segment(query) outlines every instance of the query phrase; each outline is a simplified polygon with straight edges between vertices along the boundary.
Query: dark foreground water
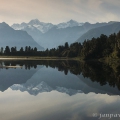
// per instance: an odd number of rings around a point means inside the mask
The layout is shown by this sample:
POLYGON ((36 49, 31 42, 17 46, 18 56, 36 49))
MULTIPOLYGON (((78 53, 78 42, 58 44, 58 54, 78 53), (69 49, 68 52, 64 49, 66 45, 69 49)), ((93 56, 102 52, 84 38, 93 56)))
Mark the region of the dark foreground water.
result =
POLYGON ((109 119, 116 120, 120 120, 120 90, 119 92, 120 86, 120 76, 119 72, 120 66, 111 67, 105 64, 93 62, 94 63, 82 63, 74 61, 0 61, 0 120, 99 120, 97 119, 105 120, 109 119))

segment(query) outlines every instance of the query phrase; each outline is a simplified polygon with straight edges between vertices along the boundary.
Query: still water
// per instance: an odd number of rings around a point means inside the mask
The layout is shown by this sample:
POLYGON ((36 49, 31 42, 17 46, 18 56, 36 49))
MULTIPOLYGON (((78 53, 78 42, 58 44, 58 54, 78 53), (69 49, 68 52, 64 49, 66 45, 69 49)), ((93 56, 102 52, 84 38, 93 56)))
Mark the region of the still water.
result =
POLYGON ((105 64, 96 62, 92 63, 82 63, 75 61, 0 61, 0 120, 99 120, 97 119, 105 120, 109 119, 116 120, 120 120, 120 81, 119 66, 113 68, 105 64))

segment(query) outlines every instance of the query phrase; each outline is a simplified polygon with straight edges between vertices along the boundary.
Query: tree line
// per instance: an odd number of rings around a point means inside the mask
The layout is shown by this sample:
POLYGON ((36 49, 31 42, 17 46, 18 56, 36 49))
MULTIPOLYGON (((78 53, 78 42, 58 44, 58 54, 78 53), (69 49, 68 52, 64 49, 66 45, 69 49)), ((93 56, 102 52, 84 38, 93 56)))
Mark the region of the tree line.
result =
POLYGON ((35 55, 33 54, 37 52, 37 48, 35 47, 36 48, 32 48, 29 46, 24 47, 26 48, 21 47, 20 50, 17 50, 17 47, 11 47, 11 49, 8 45, 7 47, 6 45, 5 50, 2 46, 0 50, 0 55, 6 55, 11 56, 9 55, 18 56, 24 56, 31 55, 29 56, 33 55, 35 55))
POLYGON ((79 58, 87 60, 88 59, 96 59, 108 57, 109 58, 120 58, 120 33, 119 31, 116 35, 115 33, 108 36, 101 34, 100 37, 96 38, 92 38, 91 40, 86 40, 82 43, 80 43, 76 42, 69 45, 67 41, 64 45, 59 45, 57 48, 47 49, 43 51, 38 51, 36 47, 34 48, 29 47, 31 46, 26 46, 25 48, 21 47, 18 51, 16 47, 12 47, 6 46, 5 49, 2 47, 1 46, 0 53, 2 55, 6 55, 23 56, 40 56, 44 57, 48 56, 53 57, 79 57, 79 58))

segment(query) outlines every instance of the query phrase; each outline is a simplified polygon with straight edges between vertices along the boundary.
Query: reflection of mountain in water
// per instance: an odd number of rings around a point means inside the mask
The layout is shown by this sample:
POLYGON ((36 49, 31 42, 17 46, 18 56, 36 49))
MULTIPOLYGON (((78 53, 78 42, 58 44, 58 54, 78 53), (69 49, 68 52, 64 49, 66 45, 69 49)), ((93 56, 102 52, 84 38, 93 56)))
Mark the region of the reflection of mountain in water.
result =
MULTIPOLYGON (((120 94, 118 89, 120 85, 119 80, 119 76, 118 72, 114 71, 110 66, 102 64, 102 63, 81 63, 77 61, 19 61, 13 61, 11 62, 4 62, 4 65, 18 65, 23 66, 23 69, 18 68, 14 69, 8 68, 10 69, 1 69, 0 74, 1 77, 0 82, 0 90, 3 91, 10 87, 10 85, 13 90, 27 91, 32 95, 36 95, 42 92, 49 92, 53 90, 57 90, 57 91, 71 95, 73 95, 77 93, 86 93, 86 94, 90 92, 106 94, 115 95, 120 94), (45 65, 44 67, 41 65, 45 65)), ((1 62, 0 62, 1 65, 3 63, 1 62)))
POLYGON ((11 68, 7 69, 1 69, 0 72, 0 91, 4 91, 8 88, 14 84, 20 84, 24 83, 34 75, 32 74, 35 74, 38 69, 37 67, 37 69, 33 69, 33 67, 31 70, 27 70, 23 68, 21 69, 22 68, 13 69, 15 68, 11 68))
POLYGON ((14 90, 28 91, 30 94, 35 95, 39 94, 37 93, 45 92, 49 92, 53 90, 57 90, 57 91, 71 95, 73 95, 77 93, 86 93, 86 94, 90 92, 106 94, 106 93, 111 95, 116 94, 114 95, 119 94, 119 90, 117 88, 113 88, 108 85, 108 84, 103 87, 98 82, 94 83, 89 79, 83 77, 82 74, 77 76, 68 72, 67 76, 66 74, 65 76, 64 72, 60 72, 57 70, 49 67, 47 68, 43 67, 43 68, 37 71, 26 83, 19 85, 14 85, 10 87, 14 90))
POLYGON ((45 92, 49 92, 53 90, 56 90, 60 92, 66 93, 70 95, 71 95, 81 92, 81 90, 80 92, 81 86, 79 80, 76 76, 77 75, 75 75, 68 73, 68 75, 65 75, 64 72, 60 72, 56 69, 54 69, 49 67, 47 68, 45 67, 39 70, 24 84, 18 85, 14 85, 10 87, 14 90, 28 91, 30 94, 35 95, 39 94, 37 93, 45 92))
MULTIPOLYGON (((28 86, 16 84, 12 86, 11 87, 12 90, 18 90, 23 91, 21 92, 27 91, 32 95, 37 95, 39 93, 46 92, 50 92, 55 89, 52 88, 43 81, 36 86, 28 86)), ((69 89, 62 87, 56 87, 56 89, 55 90, 59 92, 64 93, 71 95, 73 95, 77 93, 82 93, 82 91, 80 90, 69 89)))
MULTIPOLYGON (((32 85, 32 82, 30 86, 28 84, 28 86, 25 84, 14 84, 12 87, 11 85, 12 90, 19 90, 23 92, 23 91, 27 91, 31 94, 35 95, 41 92, 49 92, 53 89, 51 87, 47 85, 43 80, 42 82, 38 84, 35 86, 32 85)), ((33 80, 33 82, 34 82, 34 81, 33 80)))

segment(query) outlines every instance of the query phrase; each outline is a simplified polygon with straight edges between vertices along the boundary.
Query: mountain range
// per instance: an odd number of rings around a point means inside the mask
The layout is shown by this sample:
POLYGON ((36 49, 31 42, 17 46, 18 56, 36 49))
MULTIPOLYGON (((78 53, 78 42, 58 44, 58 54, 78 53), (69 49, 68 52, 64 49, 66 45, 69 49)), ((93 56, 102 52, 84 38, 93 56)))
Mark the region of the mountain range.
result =
POLYGON ((117 33, 120 29, 120 22, 110 21, 112 22, 104 23, 98 23, 92 24, 88 22, 84 23, 80 23, 76 21, 72 20, 55 25, 51 23, 47 23, 41 22, 37 19, 34 19, 27 23, 24 22, 20 24, 14 24, 11 26, 10 26, 4 22, 2 23, 0 23, 0 47, 4 47, 5 48, 7 46, 14 47, 16 46, 18 50, 22 47, 24 48, 26 46, 37 47, 39 51, 40 50, 44 50, 47 49, 56 48, 60 45, 64 45, 66 41, 67 42, 70 44, 76 42, 81 42, 81 43, 86 39, 91 39, 94 37, 98 37, 102 34, 109 35, 113 33, 117 33))
POLYGON ((29 22, 27 23, 24 22, 20 24, 13 24, 11 27, 16 30, 23 30, 27 28, 25 27, 28 27, 32 29, 36 29, 35 28, 39 30, 40 32, 45 33, 55 26, 58 28, 56 29, 71 27, 77 26, 81 26, 85 23, 78 23, 77 21, 71 20, 67 22, 60 23, 57 25, 55 25, 51 23, 47 23, 41 22, 37 19, 34 19, 29 22))
POLYGON ((64 42, 68 42, 70 43, 75 41, 78 37, 79 36, 83 33, 81 30, 82 29, 77 27, 83 25, 83 23, 79 23, 73 20, 71 20, 65 23, 66 22, 62 23, 61 23, 57 25, 52 25, 54 24, 41 22, 37 19, 34 19, 27 23, 24 23, 24 22, 20 24, 13 24, 11 27, 16 30, 21 30, 26 31, 29 35, 33 36, 32 37, 37 43, 45 48, 51 48, 56 47, 60 45, 66 43, 64 42), (73 37, 74 35, 75 37, 75 38, 73 37))
POLYGON ((45 49, 47 48, 51 49, 50 48, 58 47, 56 46, 62 45, 66 42, 68 42, 70 44, 74 42, 78 39, 84 34, 90 30, 96 28, 113 24, 115 22, 102 23, 98 23, 92 24, 87 22, 85 23, 80 23, 76 21, 72 20, 71 20, 67 22, 60 23, 56 25, 54 25, 51 23, 45 23, 41 22, 37 19, 33 20, 29 21, 31 22, 18 24, 13 24, 11 27, 16 30, 21 30, 25 31, 30 35, 31 35, 36 42, 40 45, 44 47, 45 49))

